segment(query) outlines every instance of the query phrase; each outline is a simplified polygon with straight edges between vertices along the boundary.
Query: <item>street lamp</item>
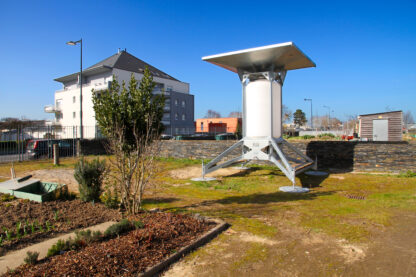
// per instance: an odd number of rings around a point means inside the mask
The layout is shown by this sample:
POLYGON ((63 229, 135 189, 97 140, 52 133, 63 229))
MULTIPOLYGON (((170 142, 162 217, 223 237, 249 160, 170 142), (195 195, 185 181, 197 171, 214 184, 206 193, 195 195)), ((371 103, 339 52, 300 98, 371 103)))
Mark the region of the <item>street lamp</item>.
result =
POLYGON ((83 139, 83 125, 82 116, 83 118, 82 109, 82 37, 80 40, 76 41, 69 41, 65 44, 73 46, 79 43, 80 45, 80 139, 83 139))
POLYGON ((311 114, 310 118, 311 122, 311 127, 313 130, 313 116, 312 103, 312 99, 309 99, 305 98, 304 101, 310 101, 311 107, 311 114))

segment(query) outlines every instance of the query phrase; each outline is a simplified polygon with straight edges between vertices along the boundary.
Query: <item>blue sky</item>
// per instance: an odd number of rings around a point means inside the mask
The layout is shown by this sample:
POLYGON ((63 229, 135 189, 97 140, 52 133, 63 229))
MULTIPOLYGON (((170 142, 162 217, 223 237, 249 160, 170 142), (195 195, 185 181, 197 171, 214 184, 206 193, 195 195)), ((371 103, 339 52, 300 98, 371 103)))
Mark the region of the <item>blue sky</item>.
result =
POLYGON ((127 48, 128 52, 179 79, 191 84, 191 93, 195 95, 195 118, 202 117, 208 109, 214 109, 226 117, 229 112, 241 109, 241 87, 236 74, 202 61, 202 56, 289 41, 293 41, 316 63, 317 67, 288 72, 283 89, 283 102, 293 111, 298 108, 302 109, 309 115, 309 103, 303 102, 305 97, 313 99, 314 115, 322 115, 328 112, 322 105, 330 106, 335 116, 343 120, 352 115, 380 112, 387 110, 410 110, 416 118, 416 1, 229 1, 2 1, 0 5, 0 77, 0 117, 25 117, 33 119, 46 119, 51 117, 43 112, 45 104, 52 104, 54 91, 62 87, 53 78, 79 71, 79 48, 66 45, 65 41, 83 38, 84 46, 84 67, 89 66, 115 53, 118 48, 127 48))

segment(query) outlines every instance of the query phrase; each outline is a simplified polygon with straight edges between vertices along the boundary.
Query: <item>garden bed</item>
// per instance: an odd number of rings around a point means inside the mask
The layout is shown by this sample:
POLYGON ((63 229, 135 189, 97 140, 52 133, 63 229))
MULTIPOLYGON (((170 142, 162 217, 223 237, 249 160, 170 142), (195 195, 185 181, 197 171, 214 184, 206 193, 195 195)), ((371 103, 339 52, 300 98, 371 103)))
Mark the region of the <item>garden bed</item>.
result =
MULTIPOLYGON (((18 249, 54 236, 60 233, 65 233, 69 231, 90 226, 109 221, 116 221, 122 218, 121 212, 106 208, 102 203, 87 203, 79 200, 53 201, 42 203, 38 203, 20 199, 11 200, 9 201, 4 201, 0 202, 0 236, 1 242, 0 251, 0 255, 4 255, 8 251, 18 249)), ((6 198, 4 194, 0 196, 5 200, 6 198)))
POLYGON ((96 242, 86 245, 83 249, 68 251, 63 254, 46 259, 35 265, 23 265, 12 272, 8 272, 3 276, 117 276, 135 276, 146 271, 150 267, 155 265, 192 242, 206 232, 214 227, 215 223, 199 220, 189 216, 167 213, 144 213, 129 219, 131 220, 138 220, 144 223, 144 228, 137 229, 115 238, 100 242, 96 242))

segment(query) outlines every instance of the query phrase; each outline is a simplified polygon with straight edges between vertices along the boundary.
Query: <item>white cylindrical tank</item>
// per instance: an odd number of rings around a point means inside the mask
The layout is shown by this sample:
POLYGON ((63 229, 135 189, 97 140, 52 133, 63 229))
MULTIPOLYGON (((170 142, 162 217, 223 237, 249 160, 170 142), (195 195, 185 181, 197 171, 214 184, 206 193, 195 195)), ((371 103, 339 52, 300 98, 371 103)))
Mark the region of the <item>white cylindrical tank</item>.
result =
POLYGON ((245 135, 247 137, 273 137, 278 138, 282 136, 281 109, 281 86, 277 81, 270 82, 269 80, 262 79, 250 82, 246 85, 245 92, 245 107, 246 107, 244 116, 245 118, 245 128, 246 126, 245 135))

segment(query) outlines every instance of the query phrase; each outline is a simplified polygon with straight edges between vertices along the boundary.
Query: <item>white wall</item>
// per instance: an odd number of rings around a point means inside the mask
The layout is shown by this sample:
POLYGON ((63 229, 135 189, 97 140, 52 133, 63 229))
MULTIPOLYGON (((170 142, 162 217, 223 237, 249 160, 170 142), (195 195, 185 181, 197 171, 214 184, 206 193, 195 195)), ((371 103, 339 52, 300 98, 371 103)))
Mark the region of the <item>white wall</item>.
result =
MULTIPOLYGON (((108 81, 112 80, 112 72, 108 72, 87 78, 87 83, 83 87, 83 126, 87 129, 83 132, 90 137, 94 137, 95 133, 93 131, 96 125, 95 116, 92 99, 92 90, 108 89, 108 81)), ((63 126, 80 126, 80 90, 79 86, 73 85, 64 90, 59 90, 55 92, 55 101, 54 105, 56 106, 57 100, 61 100, 62 119, 56 122, 63 126), (75 112, 75 119, 73 116, 73 112, 75 112), (73 97, 75 97, 75 102, 73 101, 73 97)))
MULTIPOLYGON (((114 68, 113 71, 106 72, 91 76, 85 78, 85 83, 83 86, 83 115, 84 137, 87 138, 94 138, 95 134, 95 125, 96 127, 95 114, 93 109, 92 94, 91 89, 98 90, 108 88, 108 81, 112 81, 114 73, 120 85, 123 80, 128 84, 131 76, 131 72, 114 68)), ((62 119, 56 122, 62 126, 80 126, 80 89, 77 81, 72 81, 64 84, 65 89, 56 91, 54 104, 56 107, 57 100, 61 100, 62 119), (75 119, 73 116, 73 112, 75 112, 75 119), (75 97, 75 102, 73 102, 73 97, 75 97)), ((171 86, 173 91, 189 94, 189 84, 182 82, 155 77, 154 78, 154 82, 163 84, 166 91, 168 86, 171 86)), ((135 78, 140 81, 144 74, 134 73, 135 78)), ((72 128, 69 132, 72 133, 72 128)))

